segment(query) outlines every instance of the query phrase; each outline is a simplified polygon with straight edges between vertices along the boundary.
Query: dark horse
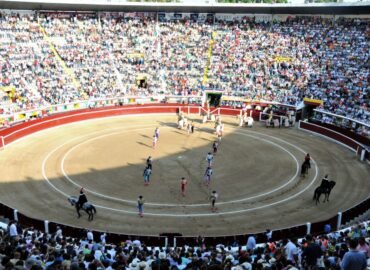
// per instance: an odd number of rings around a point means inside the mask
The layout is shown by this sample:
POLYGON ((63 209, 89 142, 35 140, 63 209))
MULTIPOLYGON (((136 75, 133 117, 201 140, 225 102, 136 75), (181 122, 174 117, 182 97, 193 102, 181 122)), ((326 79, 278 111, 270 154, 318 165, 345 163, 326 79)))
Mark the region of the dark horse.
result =
POLYGON ((75 206, 78 217, 79 219, 81 216, 81 215, 79 211, 82 209, 88 214, 88 220, 91 221, 93 220, 94 214, 98 213, 97 212, 96 208, 89 202, 85 202, 82 207, 79 206, 77 202, 78 202, 78 198, 75 196, 70 196, 68 199, 72 206, 75 206))
POLYGON ((310 164, 309 161, 304 161, 301 167, 301 177, 305 177, 308 173, 308 169, 310 168, 310 164))
POLYGON ((324 202, 328 201, 329 203, 329 198, 331 191, 335 185, 337 183, 334 181, 329 181, 327 185, 317 187, 314 192, 314 195, 313 200, 316 200, 316 206, 319 202, 320 203, 320 197, 323 193, 325 196, 323 203, 324 202))

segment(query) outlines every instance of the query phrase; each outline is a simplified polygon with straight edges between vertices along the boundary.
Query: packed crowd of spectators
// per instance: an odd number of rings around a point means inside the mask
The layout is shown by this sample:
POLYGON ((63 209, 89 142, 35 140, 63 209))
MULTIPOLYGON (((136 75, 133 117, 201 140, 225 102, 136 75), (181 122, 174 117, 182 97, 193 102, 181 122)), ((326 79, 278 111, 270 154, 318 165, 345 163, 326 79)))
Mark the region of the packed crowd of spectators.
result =
POLYGON ((356 122, 349 119, 327 114, 328 113, 321 113, 320 111, 316 111, 311 119, 311 120, 320 122, 322 123, 334 125, 350 131, 357 134, 370 139, 370 127, 364 126, 366 125, 361 125, 356 122))
POLYGON ((50 44, 44 40, 43 36, 34 16, 30 14, 22 16, 15 14, 8 15, 0 14, 0 37, 1 42, 0 51, 0 85, 2 96, 0 103, 4 113, 11 112, 14 110, 28 110, 34 108, 45 106, 51 103, 65 103, 80 98, 79 92, 71 87, 69 78, 60 65, 50 49, 50 44))
POLYGON ((185 269, 200 270, 259 270, 288 269, 292 270, 303 269, 354 269, 359 270, 370 269, 370 249, 368 241, 370 236, 370 226, 365 222, 344 230, 315 237, 308 235, 302 239, 290 238, 277 241, 272 240, 273 232, 267 231, 265 241, 258 243, 253 235, 249 236, 246 243, 235 243, 229 247, 221 243, 215 246, 207 246, 202 237, 198 237, 196 247, 185 246, 172 248, 168 247, 149 247, 137 240, 132 241, 128 240, 118 244, 107 243, 105 233, 98 235, 88 231, 79 238, 72 238, 64 235, 62 230, 59 226, 51 235, 31 228, 22 230, 15 222, 10 222, 6 229, 0 230, 0 270, 12 269, 23 270, 48 269, 113 269, 136 270, 181 270, 185 269))
POLYGON ((222 90, 226 95, 239 96, 254 100, 273 101, 296 106, 306 97, 325 101, 320 109, 364 122, 370 123, 369 72, 369 54, 368 43, 369 21, 365 19, 350 19, 340 18, 336 20, 317 17, 291 17, 285 21, 257 22, 252 18, 246 18, 240 21, 227 22, 218 20, 202 23, 187 19, 158 22, 153 14, 137 16, 114 17, 92 13, 71 14, 65 13, 16 14, 0 13, 0 55, 0 88, 13 87, 15 91, 12 96, 1 94, 1 106, 16 110, 23 110, 48 104, 66 103, 82 99, 115 97, 119 96, 164 94, 173 95, 199 95, 205 89, 222 90))

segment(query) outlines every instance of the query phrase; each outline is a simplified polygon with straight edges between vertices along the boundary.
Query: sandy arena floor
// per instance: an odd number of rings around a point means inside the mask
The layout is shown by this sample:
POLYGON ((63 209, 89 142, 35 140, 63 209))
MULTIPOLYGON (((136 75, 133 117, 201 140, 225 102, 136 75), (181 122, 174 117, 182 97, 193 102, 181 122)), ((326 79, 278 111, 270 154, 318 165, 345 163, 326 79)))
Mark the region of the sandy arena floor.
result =
POLYGON ((197 132, 189 136, 186 131, 175 128, 176 116, 147 116, 105 118, 72 124, 51 129, 32 135, 9 146, 0 153, 0 197, 2 202, 29 216, 75 226, 128 234, 155 235, 162 233, 181 233, 186 236, 201 234, 205 236, 240 234, 263 231, 267 228, 276 229, 323 220, 360 202, 368 196, 370 189, 370 167, 358 161, 353 153, 343 147, 325 139, 294 129, 267 129, 258 123, 251 129, 238 127, 236 118, 222 118, 226 124, 226 131, 213 165, 214 173, 210 187, 204 186, 203 177, 207 164, 205 159, 216 137, 212 130, 213 124, 201 124, 198 116, 193 116, 197 132), (84 186, 88 198, 97 208, 98 212, 93 222, 88 222, 86 214, 78 220, 75 211, 66 200, 68 195, 78 195, 80 186, 84 186), (316 206, 312 200, 313 192, 326 172, 337 184, 332 192, 330 202, 316 206), (144 186, 142 177, 146 159, 150 154, 153 158, 153 173, 149 186, 144 186), (301 179, 299 172, 304 156, 309 151, 314 161, 307 177, 301 179), (144 219, 137 215, 136 200, 139 195, 143 195, 146 201, 144 219), (212 213, 208 198, 213 189, 219 193, 217 212, 212 213), (182 197, 180 191, 180 177, 186 177, 189 182, 186 197, 182 197), (156 150, 151 147, 155 127, 160 127, 160 137, 156 150))

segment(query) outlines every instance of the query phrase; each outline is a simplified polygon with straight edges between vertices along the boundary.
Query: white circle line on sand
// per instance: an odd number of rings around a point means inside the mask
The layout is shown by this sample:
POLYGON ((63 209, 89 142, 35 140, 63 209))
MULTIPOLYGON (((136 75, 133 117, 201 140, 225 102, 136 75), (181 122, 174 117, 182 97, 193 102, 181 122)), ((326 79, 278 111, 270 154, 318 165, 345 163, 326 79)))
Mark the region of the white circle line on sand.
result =
MULTIPOLYGON (((225 215, 229 215, 243 213, 257 210, 271 207, 295 198, 300 195, 307 190, 313 185, 317 178, 319 171, 317 164, 313 158, 311 158, 315 168, 315 175, 312 181, 305 188, 291 196, 285 198, 281 200, 268 204, 256 207, 238 210, 223 212, 196 214, 180 214, 158 213, 145 213, 146 216, 173 217, 204 217, 225 215)), ((56 151, 63 146, 78 138, 75 138, 61 145, 57 148, 50 152, 44 159, 42 165, 42 173, 45 179, 50 186, 55 190, 60 193, 66 197, 70 196, 64 192, 53 185, 46 176, 45 169, 46 160, 56 151)), ((121 209, 112 208, 104 206, 98 205, 94 205, 98 208, 104 209, 116 212, 138 215, 138 211, 129 211, 121 209)), ((293 144, 291 144, 281 139, 272 136, 266 135, 266 136, 277 139, 290 145, 305 154, 306 152, 299 147, 293 144)), ((261 135, 265 135, 265 134, 254 132, 252 132, 261 135)))
MULTIPOLYGON (((254 138, 255 139, 264 141, 273 145, 288 153, 292 157, 295 162, 296 168, 295 174, 286 182, 282 185, 272 190, 256 195, 236 200, 220 202, 216 203, 219 205, 238 203, 250 200, 269 195, 283 188, 292 183, 299 173, 299 163, 295 156, 288 150, 280 145, 265 139, 252 135, 239 132, 234 132, 237 134, 254 138)), ((79 147, 83 145, 92 141, 100 139, 108 136, 117 134, 116 132, 111 134, 105 134, 82 142, 74 146, 65 153, 61 161, 61 169, 62 173, 67 180, 75 186, 80 187, 81 185, 79 184, 70 177, 68 175, 65 171, 65 161, 71 153, 79 147)), ((207 206, 210 205, 206 203, 198 204, 178 204, 166 203, 146 202, 145 205, 150 206, 173 207, 200 207, 207 206)), ((105 198, 112 200, 131 204, 136 205, 137 203, 136 201, 118 198, 103 194, 85 187, 83 188, 90 193, 100 197, 105 198)), ((132 130, 126 131, 124 133, 131 131, 132 130)))
MULTIPOLYGON (((64 176, 69 182, 78 187, 82 186, 76 182, 67 175, 64 169, 64 166, 65 160, 69 153, 71 152, 79 146, 92 141, 106 137, 118 134, 127 133, 133 131, 135 131, 149 129, 149 126, 148 128, 144 128, 128 130, 117 132, 106 134, 92 138, 89 139, 78 144, 74 146, 66 152, 63 157, 61 163, 61 169, 64 176)), ((132 203, 136 204, 138 202, 134 201, 128 200, 112 197, 95 191, 87 188, 88 187, 84 187, 84 190, 89 192, 90 193, 100 197, 127 203, 132 203)), ((87 136, 80 136, 80 139, 85 137, 87 136)), ((165 127, 160 127, 163 128, 167 128, 165 127)))
MULTIPOLYGON (((43 160, 41 168, 42 174, 47 183, 55 190, 60 193, 66 197, 67 197, 71 196, 67 194, 66 193, 59 189, 53 184, 51 182, 47 176, 46 174, 45 167, 46 163, 51 156, 58 150, 71 142, 77 140, 81 138, 79 137, 74 137, 73 139, 69 140, 66 142, 53 149, 51 152, 49 152, 43 160)), ((90 134, 83 136, 85 137, 90 136, 94 134, 98 134, 102 132, 103 131, 95 131, 97 132, 88 133, 90 134)), ((136 126, 130 126, 136 128, 138 127, 142 127, 145 128, 149 126, 150 125, 138 125, 136 126)), ((108 130, 118 130, 123 128, 121 127, 119 128, 113 128, 108 130)), ((151 125, 153 127, 158 125, 151 125)))

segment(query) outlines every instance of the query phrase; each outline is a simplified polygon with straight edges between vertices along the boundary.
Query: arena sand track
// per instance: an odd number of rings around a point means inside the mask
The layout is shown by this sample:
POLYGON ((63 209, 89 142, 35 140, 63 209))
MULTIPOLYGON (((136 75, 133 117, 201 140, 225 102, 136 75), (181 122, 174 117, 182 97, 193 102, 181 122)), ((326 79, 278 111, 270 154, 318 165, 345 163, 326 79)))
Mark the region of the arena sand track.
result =
POLYGON ((226 132, 214 163, 214 175, 210 188, 202 183, 206 164, 205 158, 215 137, 212 131, 213 123, 201 124, 197 116, 192 116, 197 129, 194 135, 190 135, 176 128, 176 116, 146 116, 117 117, 92 120, 46 130, 23 139, 9 146, 0 153, 0 197, 2 202, 29 216, 75 226, 127 234, 156 235, 160 233, 181 233, 186 236, 199 234, 209 236, 239 234, 263 231, 267 228, 276 229, 323 220, 360 202, 368 196, 370 189, 370 167, 359 162, 353 153, 341 146, 327 140, 296 129, 267 129, 259 123, 251 129, 238 127, 236 118, 222 118, 226 124, 226 132), (66 200, 66 195, 78 195, 79 186, 83 186, 90 201, 106 209, 99 208, 94 222, 88 222, 86 214, 77 220, 75 211, 66 200), (337 183, 331 195, 330 202, 316 206, 312 200, 313 191, 327 172, 337 183), (296 176, 298 162, 300 167, 305 152, 309 152, 317 164, 318 170, 313 165, 307 177, 296 176), (142 175, 146 158, 153 155, 153 173, 150 185, 145 188, 142 175), (210 212, 208 197, 213 189, 220 194, 217 213, 210 212), (143 195, 146 201, 144 218, 138 218, 136 204, 137 195, 143 195), (189 179, 187 197, 182 197, 180 193, 180 179, 183 175, 189 179), (152 137, 156 126, 160 127, 159 143, 155 150, 151 149, 152 137))

